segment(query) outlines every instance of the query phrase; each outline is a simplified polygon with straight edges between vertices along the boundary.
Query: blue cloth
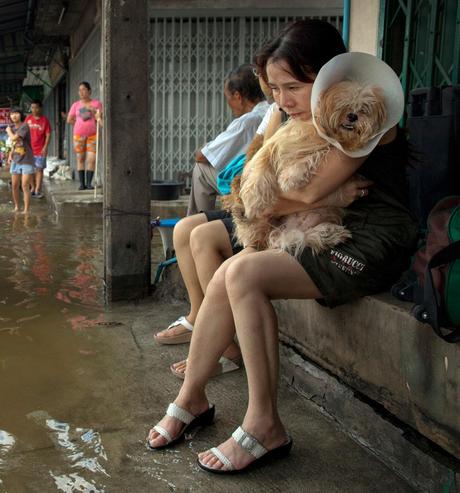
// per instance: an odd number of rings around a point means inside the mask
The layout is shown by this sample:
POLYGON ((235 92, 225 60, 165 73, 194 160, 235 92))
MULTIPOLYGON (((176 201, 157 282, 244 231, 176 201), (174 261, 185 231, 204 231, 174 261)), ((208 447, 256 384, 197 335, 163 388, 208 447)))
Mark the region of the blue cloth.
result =
POLYGON ((217 184, 219 191, 222 195, 228 195, 231 191, 231 184, 234 178, 242 173, 244 166, 246 158, 246 154, 241 154, 233 159, 225 168, 218 173, 217 178, 217 184))
POLYGON ((24 164, 18 164, 14 162, 11 163, 10 173, 14 175, 33 175, 35 174, 35 170, 34 165, 24 164))

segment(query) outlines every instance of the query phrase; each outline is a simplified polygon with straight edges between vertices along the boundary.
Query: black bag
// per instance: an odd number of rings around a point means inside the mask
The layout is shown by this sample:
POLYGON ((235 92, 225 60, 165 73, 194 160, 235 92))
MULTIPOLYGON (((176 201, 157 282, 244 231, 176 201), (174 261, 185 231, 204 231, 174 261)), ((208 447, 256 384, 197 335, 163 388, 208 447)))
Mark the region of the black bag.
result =
POLYGON ((460 85, 441 88, 435 87, 411 90, 409 98, 407 125, 409 133, 409 141, 413 162, 408 168, 408 176, 410 191, 410 208, 417 218, 422 229, 426 228, 426 222, 429 212, 440 199, 449 195, 460 195, 460 85))
POLYGON ((411 312, 420 322, 430 324, 436 333, 447 342, 460 342, 460 196, 453 196, 442 199, 429 214, 428 221, 428 231, 425 245, 417 251, 414 257, 412 267, 403 280, 393 286, 392 294, 399 299, 416 303, 411 312))

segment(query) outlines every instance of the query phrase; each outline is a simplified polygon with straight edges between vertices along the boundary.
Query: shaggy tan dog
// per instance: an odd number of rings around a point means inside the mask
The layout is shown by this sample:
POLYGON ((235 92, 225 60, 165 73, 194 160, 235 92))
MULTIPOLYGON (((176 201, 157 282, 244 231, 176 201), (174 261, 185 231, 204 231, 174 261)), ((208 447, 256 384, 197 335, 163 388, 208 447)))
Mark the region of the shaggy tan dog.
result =
MULTIPOLYGON (((343 209, 335 207, 318 208, 311 211, 292 214, 279 218, 270 218, 263 214, 276 204, 278 193, 306 187, 321 165, 332 146, 319 136, 313 123, 291 120, 274 134, 245 166, 241 179, 239 198, 233 195, 232 211, 236 226, 236 237, 243 246, 253 246, 259 249, 275 249, 287 251, 298 257, 306 246, 316 254, 344 241, 352 235, 342 224, 343 209)), ((344 81, 332 86, 322 94, 315 115, 315 121, 324 134, 340 143, 345 151, 356 150, 366 144, 382 127, 386 119, 386 110, 380 89, 372 86, 363 86, 353 81, 344 81)))

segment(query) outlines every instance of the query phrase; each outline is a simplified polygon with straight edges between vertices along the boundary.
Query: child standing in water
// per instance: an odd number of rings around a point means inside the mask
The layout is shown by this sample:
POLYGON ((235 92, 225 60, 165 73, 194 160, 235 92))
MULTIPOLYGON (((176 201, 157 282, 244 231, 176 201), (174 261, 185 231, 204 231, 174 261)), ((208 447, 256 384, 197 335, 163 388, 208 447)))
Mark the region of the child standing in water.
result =
POLYGON ((7 127, 7 133, 11 141, 13 146, 8 159, 8 164, 12 178, 12 193, 15 213, 19 211, 19 188, 21 184, 23 194, 24 206, 23 213, 28 213, 30 204, 31 190, 33 183, 33 178, 35 173, 34 158, 31 142, 29 127, 24 121, 24 114, 20 108, 13 108, 10 113, 10 119, 14 125, 7 127))

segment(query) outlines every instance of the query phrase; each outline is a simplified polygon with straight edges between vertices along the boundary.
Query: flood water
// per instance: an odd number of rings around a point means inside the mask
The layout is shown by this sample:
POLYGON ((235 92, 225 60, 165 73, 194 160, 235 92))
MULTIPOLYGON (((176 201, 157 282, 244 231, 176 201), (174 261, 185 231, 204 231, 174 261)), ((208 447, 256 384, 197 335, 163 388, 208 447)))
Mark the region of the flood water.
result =
POLYGON ((33 200, 31 215, 13 214, 9 191, 3 182, 0 190, 0 492, 45 491, 103 491, 110 474, 109 458, 99 430, 129 423, 129 407, 113 406, 119 391, 111 369, 110 331, 117 323, 103 305, 102 264, 102 222, 95 218, 65 218, 58 220, 45 201, 33 200))

